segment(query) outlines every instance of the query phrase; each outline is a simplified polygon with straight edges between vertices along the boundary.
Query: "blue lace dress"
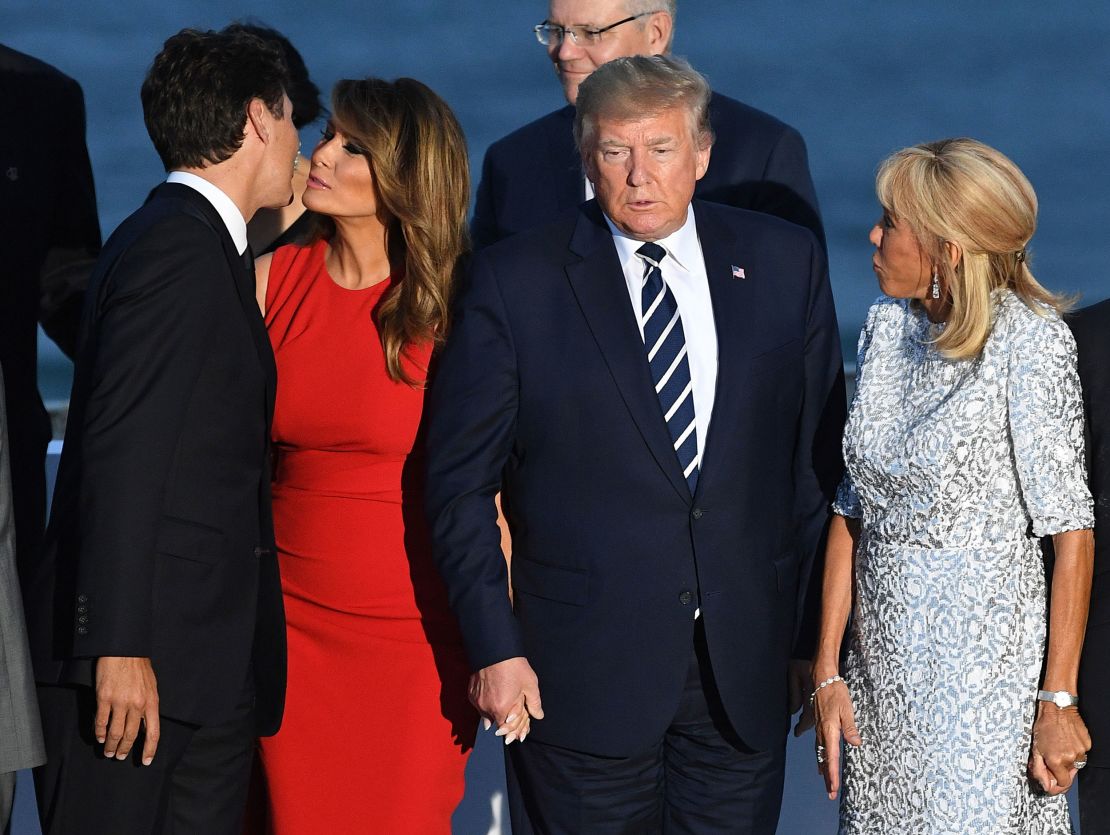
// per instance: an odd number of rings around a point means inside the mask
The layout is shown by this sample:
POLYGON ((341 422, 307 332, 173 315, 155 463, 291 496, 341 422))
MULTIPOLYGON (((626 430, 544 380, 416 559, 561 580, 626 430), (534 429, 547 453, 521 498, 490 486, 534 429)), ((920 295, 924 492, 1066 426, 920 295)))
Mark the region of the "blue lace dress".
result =
POLYGON ((860 518, 862 533, 856 556, 854 616, 845 673, 864 745, 846 751, 840 833, 1046 835, 1071 832, 1065 797, 1044 797, 1031 787, 1027 767, 1046 632, 1045 572, 1037 537, 1093 526, 1092 502, 1086 483, 1081 393, 1071 332, 1053 311, 1035 312, 1009 291, 996 291, 993 329, 979 358, 948 361, 929 343, 936 331, 919 306, 883 297, 872 306, 859 341, 857 388, 843 439, 847 471, 833 509, 840 515, 860 518))

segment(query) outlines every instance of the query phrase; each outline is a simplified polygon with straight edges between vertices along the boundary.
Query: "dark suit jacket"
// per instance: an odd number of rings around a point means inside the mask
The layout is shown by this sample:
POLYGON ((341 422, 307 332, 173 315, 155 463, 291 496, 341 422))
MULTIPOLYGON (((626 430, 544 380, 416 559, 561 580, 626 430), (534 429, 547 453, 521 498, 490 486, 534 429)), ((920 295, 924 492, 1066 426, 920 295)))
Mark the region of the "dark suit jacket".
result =
POLYGON ((101 245, 92 174, 85 142, 85 113, 83 96, 78 83, 47 64, 0 45, 0 227, 4 234, 3 264, 0 268, 0 361, 5 373, 18 560, 21 572, 36 559, 42 536, 46 510, 45 453, 51 434, 50 420, 40 397, 37 382, 37 327, 41 320, 49 335, 69 354, 76 340, 84 279, 101 245), (62 279, 45 301, 42 297, 44 280, 62 279))
POLYGON ((83 319, 70 412, 42 565, 27 582, 35 672, 41 681, 89 681, 91 658, 110 656, 150 656, 158 680, 162 714, 186 721, 211 724, 233 714, 254 669, 260 731, 273 732, 279 723, 284 690, 284 628, 269 503, 268 439, 275 384, 274 357, 253 295, 253 281, 217 212, 203 196, 185 185, 166 184, 112 234, 92 276, 83 319))
POLYGON ((1078 345, 1078 366, 1083 388, 1088 431, 1088 461, 1091 490, 1095 500, 1095 573, 1079 682, 1080 710, 1091 733, 1093 746, 1088 758, 1093 765, 1110 767, 1110 299, 1077 312, 1067 318, 1078 345))
POLYGON ((479 252, 430 393, 427 498, 436 556, 474 668, 525 655, 538 673, 546 718, 532 725, 537 739, 576 750, 615 756, 629 755, 659 739, 676 712, 692 652, 698 594, 710 654, 725 708, 741 738, 759 750, 780 744, 787 724, 787 663, 814 554, 841 471, 839 444, 844 415, 844 393, 838 332, 823 251, 810 232, 766 215, 700 202, 694 203, 716 323, 719 363, 715 403, 695 496, 686 487, 660 407, 612 237, 594 200, 558 221, 479 252), (493 501, 501 486, 512 535, 514 608, 509 604, 493 501), (732 265, 743 267, 747 279, 732 278, 732 265))
MULTIPOLYGON (((715 92, 710 103, 710 120, 716 136, 707 173, 697 184, 696 198, 775 215, 811 229, 824 246, 824 234, 803 139, 796 130, 769 115, 715 92)), ((475 248, 481 248, 521 231, 550 222, 584 200, 583 170, 572 132, 575 110, 570 104, 519 129, 491 145, 485 155, 471 228, 475 248)))

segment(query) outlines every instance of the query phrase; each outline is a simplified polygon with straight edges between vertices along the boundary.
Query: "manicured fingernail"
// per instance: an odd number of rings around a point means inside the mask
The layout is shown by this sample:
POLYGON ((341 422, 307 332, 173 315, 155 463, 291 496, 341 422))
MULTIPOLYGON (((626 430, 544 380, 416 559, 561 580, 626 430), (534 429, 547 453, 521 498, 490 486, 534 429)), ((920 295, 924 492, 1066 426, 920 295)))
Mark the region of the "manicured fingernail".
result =
POLYGON ((495 736, 500 737, 505 736, 509 731, 505 726, 502 726, 495 732, 495 736))
POLYGON ((121 754, 117 754, 116 759, 119 761, 123 761, 127 759, 127 755, 123 753, 119 753, 121 754))
POLYGON ((115 752, 111 752, 106 750, 103 755, 107 758, 112 758, 115 756, 115 752))
POLYGON ((102 736, 101 737, 97 737, 97 742, 101 744, 105 744, 106 738, 102 736))
POLYGON ((507 746, 516 740, 517 736, 515 732, 508 734, 505 738, 505 745, 507 746))
POLYGON ((149 766, 152 764, 153 758, 151 757, 147 757, 143 758, 142 763, 145 766, 149 766))
POLYGON ((483 717, 483 722, 484 730, 488 732, 492 726, 490 719, 483 717))
POLYGON ((509 715, 505 720, 504 724, 510 724, 516 721, 518 717, 515 713, 509 715))

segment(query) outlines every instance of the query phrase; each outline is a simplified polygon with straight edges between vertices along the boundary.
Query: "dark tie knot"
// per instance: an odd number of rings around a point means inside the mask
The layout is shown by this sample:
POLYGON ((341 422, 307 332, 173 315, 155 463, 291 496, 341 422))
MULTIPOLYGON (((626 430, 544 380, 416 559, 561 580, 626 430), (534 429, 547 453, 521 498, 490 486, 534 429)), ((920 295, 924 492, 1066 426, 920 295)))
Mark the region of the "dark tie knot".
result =
POLYGON ((656 243, 648 242, 639 247, 636 251, 637 255, 649 262, 654 266, 659 266, 666 254, 666 250, 661 246, 656 243))

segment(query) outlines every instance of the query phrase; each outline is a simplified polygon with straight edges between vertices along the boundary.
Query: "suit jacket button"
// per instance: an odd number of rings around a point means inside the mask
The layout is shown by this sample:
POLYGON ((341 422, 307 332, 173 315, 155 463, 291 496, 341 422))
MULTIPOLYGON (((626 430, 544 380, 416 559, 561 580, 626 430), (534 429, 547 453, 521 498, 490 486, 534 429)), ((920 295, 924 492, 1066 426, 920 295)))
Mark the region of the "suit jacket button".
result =
POLYGON ((258 545, 254 549, 254 555, 257 559, 262 557, 267 550, 258 545))
POLYGON ((693 596, 690 591, 682 591, 679 596, 679 600, 682 605, 688 605, 692 602, 693 596))
POLYGON ((79 594, 77 597, 77 602, 83 604, 88 602, 88 597, 84 594, 79 594))
POLYGON ((88 628, 82 625, 78 627, 76 631, 80 635, 88 635, 88 628))
POLYGON ((86 615, 82 615, 77 619, 78 623, 83 625, 88 623, 88 618, 86 615))
POLYGON ((705 512, 700 508, 695 507, 692 511, 692 515, 695 520, 701 519, 705 512))
POLYGON ((86 614, 88 610, 86 606, 82 605, 78 606, 76 610, 78 614, 86 614))

